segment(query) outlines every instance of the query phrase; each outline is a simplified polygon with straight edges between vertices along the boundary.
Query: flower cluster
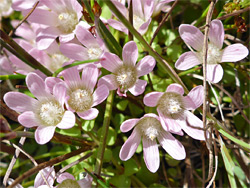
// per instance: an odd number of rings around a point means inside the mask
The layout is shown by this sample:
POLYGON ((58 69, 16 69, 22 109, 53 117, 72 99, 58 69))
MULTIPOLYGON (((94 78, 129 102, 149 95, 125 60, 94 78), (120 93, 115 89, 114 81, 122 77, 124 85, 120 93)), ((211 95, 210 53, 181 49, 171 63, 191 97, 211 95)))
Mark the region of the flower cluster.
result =
MULTIPOLYGON (((203 86, 194 84, 190 92, 184 96, 183 86, 177 83, 163 85, 165 92, 151 91, 147 84, 152 81, 144 76, 153 74, 157 62, 151 55, 147 55, 139 42, 124 40, 120 43, 124 45, 120 54, 111 53, 97 25, 82 19, 85 12, 82 5, 76 0, 40 0, 37 6, 25 22, 16 29, 15 35, 19 37, 14 39, 16 43, 51 72, 50 76, 44 74, 41 70, 32 68, 17 57, 8 51, 0 57, 0 75, 26 75, 25 82, 29 91, 29 95, 15 91, 8 92, 4 95, 3 99, 7 106, 19 113, 18 121, 23 127, 35 129, 34 137, 37 143, 43 145, 52 140, 55 133, 59 129, 70 129, 80 122, 93 120, 98 117, 100 108, 97 107, 106 100, 111 90, 116 90, 116 99, 119 100, 132 95, 133 99, 140 100, 143 107, 148 106, 152 113, 144 113, 141 118, 126 119, 120 126, 121 133, 125 133, 132 130, 132 132, 120 149, 119 156, 122 161, 127 161, 133 156, 142 140, 144 161, 149 171, 155 173, 160 165, 159 144, 173 159, 180 160, 186 159, 186 152, 182 143, 176 139, 186 134, 194 139, 202 141, 209 137, 208 131, 206 131, 200 118, 191 113, 203 104, 204 90, 203 86), (86 61, 92 59, 92 63, 80 63, 74 64, 75 61, 86 61), (63 68, 57 76, 51 75, 63 68)), ((209 40, 207 51, 207 81, 214 83, 222 81, 223 73, 222 62, 236 62, 245 58, 250 51, 242 44, 236 43, 223 48, 224 38, 224 28, 221 20, 211 20, 208 36, 209 40)), ((175 0, 140 0, 126 1, 112 0, 112 2, 125 17, 129 20, 129 8, 132 1, 133 26, 139 33, 147 38, 147 32, 153 19, 162 11, 167 12, 169 3, 175 0)), ((175 63, 175 68, 179 70, 186 70, 202 63, 204 52, 204 36, 200 30, 194 26, 182 23, 179 27, 180 37, 191 50, 182 54, 175 63)), ((92 178, 88 176, 78 181, 70 173, 64 173, 57 176, 53 167, 47 167, 39 172, 36 177, 34 187, 41 188, 52 187, 56 178, 59 184, 56 188, 67 187, 91 187, 92 178)), ((7 16, 12 10, 21 11, 24 16, 29 13, 37 1, 33 0, 22 1, 18 0, 12 0, 12 9, 9 1, 4 0, 0 7, 0 15, 7 16)), ((107 25, 118 31, 122 31, 125 36, 130 32, 113 14, 111 18, 107 20, 100 18, 107 25)), ((11 22, 13 27, 17 26, 19 21, 15 20, 11 22)))

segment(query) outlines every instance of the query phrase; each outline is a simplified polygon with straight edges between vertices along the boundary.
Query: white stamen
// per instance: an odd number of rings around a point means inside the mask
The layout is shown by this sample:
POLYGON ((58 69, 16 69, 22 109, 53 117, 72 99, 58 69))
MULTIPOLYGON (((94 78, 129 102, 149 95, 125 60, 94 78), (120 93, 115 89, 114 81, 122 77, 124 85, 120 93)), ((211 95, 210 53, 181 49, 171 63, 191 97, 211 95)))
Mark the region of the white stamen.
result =
POLYGON ((93 103, 93 98, 91 92, 85 89, 76 89, 76 90, 70 93, 70 100, 69 98, 68 103, 72 109, 73 109, 77 112, 83 112, 91 108, 91 107, 93 103))
MULTIPOLYGON (((207 59, 207 64, 216 64, 220 63, 222 55, 222 53, 221 49, 214 45, 215 44, 209 43, 208 44, 207 59)), ((204 51, 202 49, 202 51, 198 53, 198 55, 200 59, 201 63, 203 60, 203 55, 204 51)))
POLYGON ((59 24, 58 26, 61 31, 65 33, 70 33, 74 30, 76 25, 78 24, 78 20, 77 15, 75 12, 65 12, 58 15, 59 24))
POLYGON ((102 53, 102 49, 101 49, 98 47, 94 48, 89 48, 88 51, 88 55, 90 59, 95 59, 99 58, 102 53))
POLYGON ((62 54, 58 54, 60 53, 56 54, 53 54, 51 57, 51 61, 49 63, 48 67, 52 72, 53 70, 53 72, 62 67, 62 66, 65 62, 69 61, 69 58, 68 58, 62 54))
POLYGON ((163 114, 164 115, 168 117, 176 118, 180 116, 183 111, 185 110, 185 106, 181 95, 177 93, 173 92, 167 92, 162 95, 162 96, 159 100, 157 106, 158 108, 163 114))
POLYGON ((142 133, 141 134, 146 136, 146 137, 152 141, 158 136, 161 130, 161 125, 159 121, 155 118, 151 117, 145 117, 141 119, 136 125, 137 128, 138 126, 138 130, 142 133))
POLYGON ((121 87, 121 91, 123 91, 132 87, 136 83, 137 79, 137 73, 136 68, 131 66, 131 67, 122 65, 124 66, 119 67, 114 73, 116 78, 117 84, 121 87))
POLYGON ((56 101, 49 101, 41 103, 39 108, 38 109, 37 114, 38 118, 42 123, 43 125, 50 126, 55 126, 61 121, 65 111, 60 104, 56 101))

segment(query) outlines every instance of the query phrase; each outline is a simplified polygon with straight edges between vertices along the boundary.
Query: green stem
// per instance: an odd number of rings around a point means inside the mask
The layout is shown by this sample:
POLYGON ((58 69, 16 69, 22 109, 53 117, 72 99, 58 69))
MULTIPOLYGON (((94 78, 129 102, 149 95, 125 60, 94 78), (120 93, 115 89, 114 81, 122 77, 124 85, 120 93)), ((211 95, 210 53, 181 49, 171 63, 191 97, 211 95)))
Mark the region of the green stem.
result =
POLYGON ((68 68, 83 64, 87 63, 96 62, 100 61, 102 59, 93 59, 91 60, 81 61, 70 64, 65 66, 58 69, 53 73, 53 77, 55 77, 62 71, 68 68))
POLYGON ((100 175, 103 162, 104 153, 105 151, 107 138, 109 126, 110 125, 110 121, 112 114, 112 110, 114 95, 114 91, 111 91, 107 99, 106 108, 104 116, 103 126, 102 128, 102 132, 101 134, 99 147, 97 150, 96 164, 95 169, 95 173, 99 175, 100 175))
POLYGON ((130 23, 121 13, 111 1, 112 0, 106 0, 102 2, 105 2, 106 4, 110 9, 119 19, 128 29, 141 43, 145 49, 149 52, 150 55, 154 57, 159 64, 167 73, 171 78, 173 81, 181 85, 184 89, 186 93, 190 92, 188 90, 180 78, 170 65, 164 60, 163 59, 158 53, 154 51, 151 47, 145 40, 142 36, 130 23))
POLYGON ((6 49, 11 50, 10 52, 12 53, 24 62, 30 66, 35 69, 38 69, 46 75, 49 76, 53 75, 52 74, 49 70, 40 63, 33 57, 27 52, 18 44, 2 30, 0 30, 0 35, 3 40, 0 40, 1 45, 3 45, 6 49), (12 52, 16 51, 16 53, 14 53, 12 52), (11 46, 12 50, 10 48, 11 46), (10 47, 7 46, 9 45, 10 47))
POLYGON ((26 75, 16 74, 18 75, 0 75, 0 80, 16 79, 25 79, 26 77, 26 75))

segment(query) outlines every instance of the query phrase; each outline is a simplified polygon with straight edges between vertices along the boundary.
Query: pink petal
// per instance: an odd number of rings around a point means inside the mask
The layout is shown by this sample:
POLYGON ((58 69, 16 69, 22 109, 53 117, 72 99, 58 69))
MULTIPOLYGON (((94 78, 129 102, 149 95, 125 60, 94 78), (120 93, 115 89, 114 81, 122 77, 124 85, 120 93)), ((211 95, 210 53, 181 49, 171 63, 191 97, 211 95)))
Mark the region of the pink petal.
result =
POLYGON ((75 179, 73 175, 67 172, 65 172, 61 174, 57 177, 57 182, 60 183, 62 183, 64 180, 69 179, 75 180, 75 179))
POLYGON ((17 11, 20 11, 28 9, 33 7, 33 6, 36 2, 37 1, 31 0, 24 0, 26 1, 20 0, 12 0, 12 8, 17 11))
POLYGON ((109 94, 109 90, 107 86, 106 85, 102 85, 98 87, 97 88, 93 94, 93 102, 92 107, 97 105, 101 103, 107 98, 109 94))
POLYGON ((36 41, 37 43, 37 47, 39 50, 43 50, 48 48, 55 40, 60 33, 60 32, 57 28, 53 27, 49 27, 45 29, 40 30, 42 31, 37 35, 36 41))
POLYGON ((91 188, 92 187, 92 183, 93 179, 88 173, 84 178, 77 181, 77 182, 81 188, 91 188))
POLYGON ((18 92, 9 92, 5 94, 3 98, 4 100, 4 101, 8 107, 18 112, 32 111, 34 108, 38 103, 38 101, 22 93, 18 92))
MULTIPOLYGON (((58 21, 58 17, 54 12, 38 8, 36 8, 28 18, 27 20, 30 22, 35 23, 41 24, 49 26, 54 26, 56 25, 58 21)), ((26 10, 28 11, 23 11, 24 15, 26 15, 28 14, 30 10, 26 10)))
MULTIPOLYGON (((28 41, 31 41, 35 39, 36 38, 36 34, 35 33, 29 24, 28 24, 24 22, 25 23, 23 23, 19 26, 15 32, 15 35, 20 36, 28 41)), ((15 22, 17 20, 13 20, 11 23, 15 22)), ((17 26, 18 22, 17 24, 16 23, 14 27, 17 26)))
POLYGON ((130 119, 123 122, 120 127, 121 132, 127 132, 131 130, 138 122, 140 119, 136 118, 132 119, 130 119))
POLYGON ((30 128, 36 126, 38 126, 38 120, 37 120, 35 115, 34 112, 31 111, 27 111, 23 113, 18 116, 18 120, 20 123, 21 124, 25 127, 30 128))
MULTIPOLYGON (((76 12, 77 13, 77 17, 79 21, 82 16, 82 11, 83 7, 80 5, 78 1, 72 0, 70 2, 72 6, 72 10, 76 12)), ((68 2, 67 0, 65 1, 68 2)))
MULTIPOLYGON (((181 129, 182 129, 180 125, 179 126, 179 121, 185 121, 183 120, 173 119, 169 117, 165 117, 164 119, 166 126, 167 124, 167 129, 165 129, 165 130, 175 134, 177 134, 181 136, 183 135, 183 133, 181 129)), ((162 117, 164 117, 163 115, 162 117)))
POLYGON ((160 144, 168 154, 174 158, 174 159, 179 160, 185 159, 186 155, 185 149, 183 145, 171 134, 167 132, 164 131, 163 130, 157 138, 160 144))
POLYGON ((64 80, 68 87, 74 89, 79 87, 79 83, 81 83, 81 79, 78 71, 76 66, 74 67, 72 67, 67 69, 62 72, 62 74, 64 78, 64 80))
POLYGON ((147 94, 146 94, 143 99, 143 103, 147 106, 154 107, 157 105, 158 101, 160 98, 164 93, 162 92, 151 92, 147 94))
POLYGON ((87 49, 84 47, 80 45, 72 43, 65 43, 60 45, 60 51, 66 56, 71 59, 77 60, 79 61, 83 61, 87 59, 88 57, 87 49))
POLYGON ((145 75, 151 72, 151 70, 152 72, 154 68, 156 63, 155 59, 151 56, 147 55, 149 56, 145 56, 142 60, 140 60, 136 66, 138 77, 145 75))
POLYGON ((120 22, 116 20, 110 19, 107 21, 110 26, 117 30, 124 32, 126 34, 128 34, 128 29, 120 22))
POLYGON ((149 19, 138 28, 138 32, 142 35, 144 35, 146 32, 148 28, 149 24, 150 24, 152 19, 151 18, 149 19))
POLYGON ((75 31, 77 39, 85 46, 88 48, 91 48, 93 46, 97 46, 95 45, 99 46, 96 40, 92 34, 85 28, 81 25, 79 25, 76 27, 76 31, 75 31))
POLYGON ((69 111, 65 111, 65 112, 61 121, 56 127, 60 128, 61 129, 69 129, 73 127, 75 123, 75 116, 73 112, 69 111))
POLYGON ((58 100, 61 105, 63 106, 65 101, 66 95, 67 90, 65 84, 63 83, 59 83, 55 85, 53 89, 53 93, 54 97, 58 100))
POLYGON ((105 85, 107 86, 109 90, 114 90, 118 88, 118 86, 115 80, 115 76, 112 74, 108 75, 106 75, 100 78, 97 85, 98 87, 104 84, 105 85))
POLYGON ((60 43, 64 43, 69 42, 75 38, 75 34, 73 33, 69 33, 67 34, 60 34, 59 39, 60 43))
POLYGON ((34 73, 29 73, 26 78, 26 82, 27 86, 32 94, 39 100, 41 100, 45 98, 49 98, 53 96, 49 93, 49 91, 47 87, 46 89, 45 82, 41 77, 34 73))
POLYGON ((49 90, 51 94, 52 92, 53 94, 53 87, 58 83, 64 83, 62 82, 64 81, 59 78, 51 77, 47 77, 45 80, 45 84, 49 90))
POLYGON ((128 16, 128 10, 125 6, 125 5, 118 1, 112 1, 112 2, 121 13, 127 18, 128 16))
POLYGON ((185 115, 186 115, 187 122, 183 121, 181 122, 183 123, 179 123, 183 130, 190 136, 195 139, 200 140, 205 140, 204 132, 203 130, 192 128, 195 127, 202 128, 203 128, 203 122, 196 116, 192 113, 188 111, 185 111, 185 115), (188 125, 192 125, 190 126, 188 125))
POLYGON ((39 171, 40 172, 36 175, 34 183, 34 187, 37 188, 39 187, 40 188, 39 186, 46 185, 48 187, 45 181, 44 182, 44 178, 45 178, 50 186, 52 186, 54 182, 55 174, 55 172, 54 167, 47 167, 43 169, 39 171))
POLYGON ((152 142, 150 139, 146 138, 143 137, 143 155, 145 163, 148 169, 153 173, 154 173, 158 170, 160 163, 159 156, 159 152, 157 144, 155 138, 152 142))
POLYGON ((223 69, 221 65, 219 64, 210 64, 208 65, 207 66, 207 80, 211 81, 213 83, 217 83, 222 79, 223 75, 223 69))
POLYGON ((190 91, 188 95, 184 97, 185 107, 188 110, 193 110, 199 107, 200 107, 203 102, 204 93, 204 89, 202 85, 198 86, 197 86, 190 91))
POLYGON ((125 65, 131 66, 135 66, 138 56, 138 49, 136 43, 133 41, 129 41, 131 42, 126 43, 123 48, 122 55, 123 61, 125 65))
POLYGON ((154 3, 156 2, 152 1, 143 1, 144 4, 143 5, 144 12, 143 10, 144 13, 144 17, 146 21, 147 20, 152 16, 154 9, 154 3))
POLYGON ((214 44, 220 49, 222 48, 224 39, 224 28, 222 22, 219 20, 214 20, 212 21, 211 21, 208 35, 210 42, 214 44))
POLYGON ((123 63, 117 55, 107 52, 105 52, 103 56, 103 60, 101 60, 101 65, 106 69, 111 72, 115 72, 119 67, 123 65, 123 63))
POLYGON ((168 86, 166 90, 166 92, 174 92, 179 94, 182 95, 184 94, 184 90, 182 86, 179 84, 172 84, 168 86))
POLYGON ((128 89, 134 96, 137 96, 141 94, 145 91, 145 88, 147 84, 147 81, 138 79, 133 87, 132 87, 128 89))
POLYGON ((98 77, 99 74, 98 69, 95 64, 92 64, 85 66, 82 72, 82 83, 84 83, 85 87, 92 92, 93 92, 93 90, 96 84, 98 77))
POLYGON ((54 134, 56 127, 56 126, 40 126, 36 129, 35 134, 35 139, 37 143, 42 145, 45 144, 51 140, 54 134))
POLYGON ((125 161, 131 158, 135 152, 138 147, 138 144, 139 146, 141 140, 141 136, 136 128, 135 128, 132 133, 125 142, 122 147, 120 151, 119 156, 121 160, 125 161))
POLYGON ((194 26, 186 24, 181 24, 179 28, 179 32, 181 37, 184 41, 185 43, 189 45, 193 48, 198 51, 201 51, 203 47, 203 44, 204 36, 200 30, 194 26))
POLYGON ((39 1, 45 5, 54 12, 58 14, 59 15, 62 11, 63 10, 65 9, 64 4, 63 4, 59 1, 54 1, 48 0, 50 1, 46 0, 41 0, 39 1))
POLYGON ((175 64, 175 68, 177 68, 179 70, 186 70, 191 68, 202 63, 200 61, 197 57, 195 53, 190 51, 191 52, 186 52, 182 54, 176 62, 175 64))
POLYGON ((77 112, 78 116, 85 120, 90 120, 95 119, 98 115, 99 111, 95 108, 92 108, 88 110, 83 112, 77 112))
POLYGON ((228 46, 223 50, 222 55, 221 62, 235 62, 243 59, 248 56, 249 52, 249 50, 243 45, 238 43, 236 44, 235 44, 228 46))
POLYGON ((137 1, 134 0, 133 3, 132 7, 133 5, 133 14, 141 18, 144 18, 143 7, 141 0, 135 0, 137 1))

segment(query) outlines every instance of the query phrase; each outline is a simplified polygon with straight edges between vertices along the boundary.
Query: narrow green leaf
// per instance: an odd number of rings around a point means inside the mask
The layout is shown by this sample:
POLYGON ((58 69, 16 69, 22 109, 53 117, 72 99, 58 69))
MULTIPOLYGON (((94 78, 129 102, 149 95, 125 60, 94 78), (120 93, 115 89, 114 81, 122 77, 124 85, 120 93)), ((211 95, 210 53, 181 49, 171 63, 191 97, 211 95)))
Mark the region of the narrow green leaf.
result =
POLYGON ((87 0, 82 0, 90 16, 93 21, 94 21, 94 15, 92 11, 91 7, 87 0))
POLYGON ((227 173, 228 177, 231 187, 237 187, 237 186, 234 175, 234 170, 235 166, 233 161, 223 141, 221 140, 223 139, 220 139, 221 149, 221 151, 223 159, 227 173))
POLYGON ((105 43, 105 44, 111 53, 115 53, 117 55, 121 58, 122 56, 122 47, 121 47, 113 36, 100 19, 101 18, 95 17, 95 24, 97 31, 99 35, 105 43))

